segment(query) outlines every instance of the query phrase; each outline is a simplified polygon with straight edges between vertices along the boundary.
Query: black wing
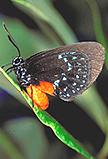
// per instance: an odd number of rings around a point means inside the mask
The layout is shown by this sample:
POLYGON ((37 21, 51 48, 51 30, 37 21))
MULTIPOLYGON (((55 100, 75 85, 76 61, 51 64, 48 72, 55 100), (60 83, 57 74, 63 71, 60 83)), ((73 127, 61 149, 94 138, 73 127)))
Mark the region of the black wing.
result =
POLYGON ((34 77, 38 79, 39 80, 48 81, 54 83, 55 86, 59 88, 59 94, 60 98, 66 101, 70 101, 76 96, 83 92, 86 88, 87 89, 90 84, 96 79, 102 68, 104 59, 103 53, 103 49, 101 45, 97 43, 93 42, 81 42, 83 43, 78 43, 73 45, 67 46, 65 46, 58 48, 46 51, 41 52, 30 57, 31 58, 26 59, 27 67, 28 72, 34 77))

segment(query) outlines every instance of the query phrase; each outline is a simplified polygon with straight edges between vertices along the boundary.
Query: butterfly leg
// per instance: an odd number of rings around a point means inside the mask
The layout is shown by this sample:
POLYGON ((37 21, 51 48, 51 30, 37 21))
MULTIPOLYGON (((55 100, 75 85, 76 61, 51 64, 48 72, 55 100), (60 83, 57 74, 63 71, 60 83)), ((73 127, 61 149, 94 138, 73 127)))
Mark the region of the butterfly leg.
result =
MULTIPOLYGON (((4 71, 8 74, 10 74, 13 70, 14 69, 12 65, 11 67, 8 68, 4 71)), ((3 70, 6 66, 10 65, 8 64, 1 67, 3 70)))
POLYGON ((3 69, 10 65, 11 65, 11 63, 7 63, 9 64, 6 64, 0 67, 3 69))
POLYGON ((9 69, 8 70, 7 68, 6 73, 9 74, 13 71, 13 68, 9 69))

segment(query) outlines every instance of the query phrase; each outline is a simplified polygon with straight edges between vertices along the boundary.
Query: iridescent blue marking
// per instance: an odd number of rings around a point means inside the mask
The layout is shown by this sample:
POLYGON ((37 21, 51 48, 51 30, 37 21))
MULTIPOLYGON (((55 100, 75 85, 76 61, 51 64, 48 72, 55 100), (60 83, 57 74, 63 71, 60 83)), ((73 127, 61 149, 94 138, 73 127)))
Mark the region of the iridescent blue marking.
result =
POLYGON ((62 59, 62 55, 60 55, 62 54, 58 55, 58 59, 62 59))
POLYGON ((76 60, 78 58, 75 56, 71 58, 73 59, 71 60, 76 60))
POLYGON ((67 58, 63 58, 65 62, 68 62, 68 59, 67 58))
POLYGON ((68 62, 68 66, 71 67, 73 66, 68 62))
POLYGON ((62 80, 65 81, 68 79, 65 77, 63 77, 62 80))
POLYGON ((89 60, 87 55, 83 53, 72 51, 68 52, 70 51, 66 52, 59 53, 58 58, 61 62, 62 67, 61 67, 63 72, 62 72, 60 77, 58 81, 57 79, 54 83, 60 90, 59 94, 60 98, 67 101, 72 99, 75 96, 82 92, 87 86, 89 81, 90 75, 90 65, 89 60))
POLYGON ((60 80, 56 80, 55 82, 54 80, 54 85, 58 87, 59 87, 60 80))

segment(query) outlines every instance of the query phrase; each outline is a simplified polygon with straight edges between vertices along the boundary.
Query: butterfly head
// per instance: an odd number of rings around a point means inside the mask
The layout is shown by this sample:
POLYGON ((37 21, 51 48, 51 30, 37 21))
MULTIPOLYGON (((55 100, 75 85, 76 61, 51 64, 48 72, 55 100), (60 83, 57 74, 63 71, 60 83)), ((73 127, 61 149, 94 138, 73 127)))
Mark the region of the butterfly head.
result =
POLYGON ((12 61, 12 63, 13 67, 17 67, 24 63, 24 61, 22 57, 19 56, 15 57, 12 61))

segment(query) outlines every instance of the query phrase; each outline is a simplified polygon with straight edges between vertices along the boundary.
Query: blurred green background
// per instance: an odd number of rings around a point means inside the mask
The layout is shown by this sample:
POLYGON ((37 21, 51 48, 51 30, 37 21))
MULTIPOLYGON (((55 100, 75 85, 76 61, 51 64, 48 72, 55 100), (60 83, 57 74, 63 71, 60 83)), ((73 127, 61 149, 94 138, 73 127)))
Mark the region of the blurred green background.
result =
MULTIPOLYGON (((3 28, 2 24, 3 20, 7 25, 14 38, 21 50, 22 57, 26 58, 37 52, 47 49, 56 47, 67 44, 71 44, 78 41, 98 41, 106 48, 106 54, 105 65, 103 70, 93 87, 88 89, 84 94, 73 102, 69 103, 61 101, 60 99, 55 98, 51 98, 49 107, 47 111, 58 121, 76 138, 83 144, 90 153, 101 159, 107 159, 108 155, 108 97, 107 93, 108 83, 107 85, 108 77, 107 69, 108 63, 107 47, 108 35, 108 0, 69 0, 16 0, 8 1, 10 0, 0 2, 0 66, 11 62, 11 61, 17 54, 16 49, 12 46, 8 40, 7 35, 3 28)), ((44 159, 48 158, 53 159, 78 159, 83 157, 70 149, 57 139, 51 130, 40 123, 34 114, 28 107, 24 105, 24 101, 18 93, 0 77, 0 127, 1 125, 0 134, 0 159, 44 159)), ((16 81, 14 74, 9 75, 16 81)))

